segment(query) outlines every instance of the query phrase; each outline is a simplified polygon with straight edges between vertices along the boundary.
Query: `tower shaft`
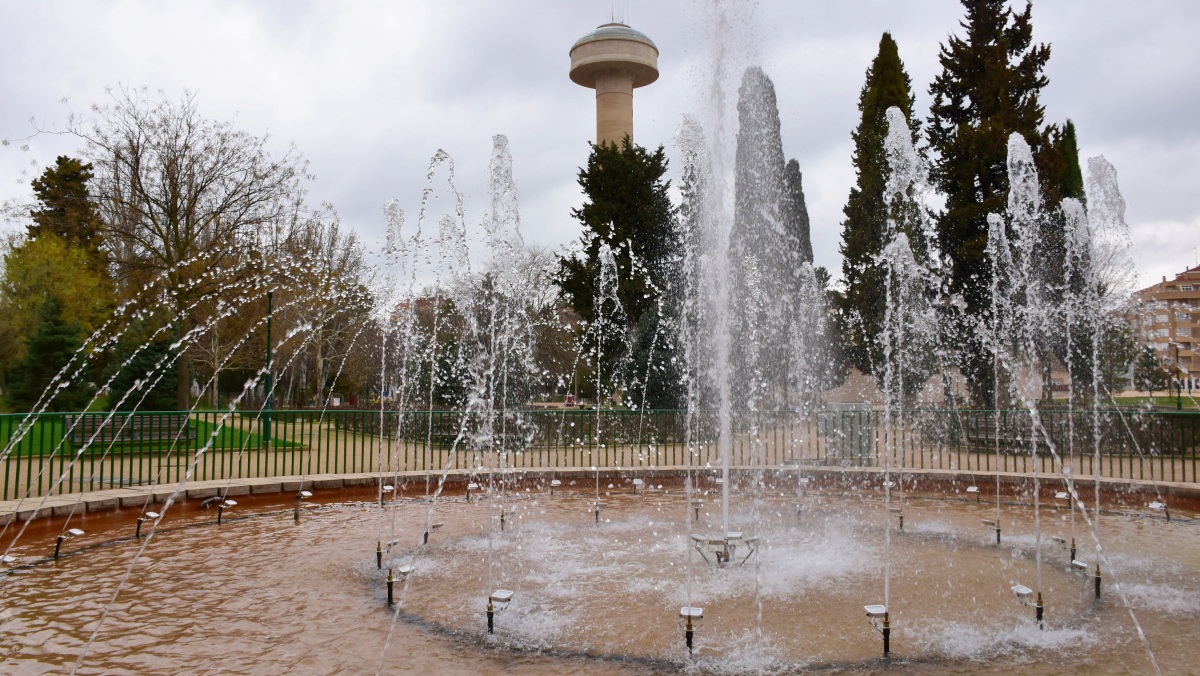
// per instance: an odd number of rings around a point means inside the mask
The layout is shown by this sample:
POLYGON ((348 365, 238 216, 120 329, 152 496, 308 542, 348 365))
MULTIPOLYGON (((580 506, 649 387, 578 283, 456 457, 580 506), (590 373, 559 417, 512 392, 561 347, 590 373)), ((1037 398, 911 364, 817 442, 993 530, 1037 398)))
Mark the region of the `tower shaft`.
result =
POLYGON ((596 144, 608 143, 620 146, 625 136, 633 137, 633 76, 626 72, 616 71, 607 71, 596 76, 596 144))

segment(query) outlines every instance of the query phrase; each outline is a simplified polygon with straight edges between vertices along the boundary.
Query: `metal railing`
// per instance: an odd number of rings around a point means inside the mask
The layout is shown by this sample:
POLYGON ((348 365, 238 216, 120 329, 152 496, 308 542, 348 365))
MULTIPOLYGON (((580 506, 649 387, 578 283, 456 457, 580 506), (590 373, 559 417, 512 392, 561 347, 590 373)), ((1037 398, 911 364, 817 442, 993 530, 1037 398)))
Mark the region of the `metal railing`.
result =
MULTIPOLYGON (((166 412, 0 415, 0 499, 178 483, 192 467, 192 481, 338 473, 494 469, 593 468, 645 471, 720 467, 715 414, 668 410, 529 409, 482 416, 457 411, 273 410, 269 444, 261 437, 262 418, 258 412, 166 412)), ((885 454, 894 468, 952 470, 965 473, 1033 472, 1033 444, 1036 440, 1042 475, 1058 474, 1061 462, 1069 463, 1073 475, 1197 483, 1200 413, 1103 411, 1039 410, 1036 420, 1026 411, 913 410, 887 424, 883 411, 844 405, 804 416, 789 412, 738 412, 733 415, 730 460, 732 466, 882 466, 885 454)))

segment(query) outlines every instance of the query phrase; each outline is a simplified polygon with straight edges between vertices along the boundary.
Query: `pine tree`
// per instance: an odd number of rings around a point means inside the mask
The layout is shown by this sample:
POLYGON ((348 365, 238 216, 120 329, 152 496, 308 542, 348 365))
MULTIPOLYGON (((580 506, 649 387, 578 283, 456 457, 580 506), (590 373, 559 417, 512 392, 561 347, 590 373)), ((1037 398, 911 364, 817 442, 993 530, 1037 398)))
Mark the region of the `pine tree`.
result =
MULTIPOLYGON (((82 345, 81 331, 77 322, 68 322, 63 316, 63 305, 56 296, 51 295, 41 304, 38 327, 27 343, 25 357, 13 369, 9 399, 11 405, 17 410, 26 411, 31 410, 43 392, 63 367, 67 365, 82 345)), ((94 390, 86 373, 76 375, 54 394, 46 408, 51 411, 81 411, 87 404, 94 390)), ((69 368, 67 376, 71 376, 74 370, 69 368)))
POLYGON ((613 249, 618 269, 618 296, 631 325, 636 325, 644 312, 654 310, 659 294, 671 278, 676 247, 675 212, 668 195, 670 181, 663 179, 668 166, 663 146, 652 152, 633 144, 627 136, 620 148, 611 144, 594 145, 586 167, 579 172, 578 181, 588 201, 571 213, 585 229, 579 251, 560 258, 557 278, 565 300, 584 320, 592 321, 600 269, 598 257, 601 245, 607 243, 613 249))
POLYGON ((841 252, 843 256, 842 274, 846 287, 838 308, 851 363, 863 373, 871 373, 882 358, 880 336, 885 310, 885 269, 878 259, 885 245, 885 234, 888 215, 884 194, 888 170, 884 144, 887 134, 886 110, 893 106, 899 108, 908 120, 915 141, 919 132, 919 122, 913 118, 914 98, 911 93, 911 82, 899 57, 897 45, 889 33, 883 33, 878 52, 867 71, 859 102, 860 124, 852 136, 855 147, 853 160, 857 177, 856 185, 851 190, 844 212, 841 252))
POLYGON ((32 188, 40 207, 29 212, 34 224, 27 227, 29 239, 34 239, 52 234, 62 238, 67 244, 85 250, 96 269, 101 269, 104 264, 104 257, 100 250, 103 240, 101 232, 102 222, 89 195, 87 184, 92 177, 92 164, 64 156, 59 156, 54 166, 47 168, 39 178, 32 181, 32 188))
POLYGON ((143 347, 143 343, 150 334, 149 324, 140 323, 133 326, 116 348, 112 366, 116 373, 109 387, 110 406, 117 410, 166 411, 177 410, 178 368, 176 355, 170 348, 171 339, 163 339, 161 332, 157 340, 143 347), (128 365, 122 365, 128 360, 128 365))
POLYGON ((1048 173, 1043 165, 1056 159, 1049 139, 1052 130, 1043 128, 1044 110, 1038 95, 1048 82, 1042 71, 1050 56, 1050 46, 1032 43, 1031 3, 1019 14, 1008 9, 1006 0, 962 0, 968 15, 960 25, 966 32, 966 39, 953 35, 941 48, 939 60, 943 69, 929 89, 933 98, 927 136, 930 148, 936 153, 932 174, 936 185, 946 197, 946 208, 938 223, 939 246, 950 259, 950 290, 966 301, 965 317, 960 317, 957 341, 962 347, 959 361, 977 405, 994 403, 991 360, 972 321, 990 308, 986 247, 988 213, 1005 213, 1008 188, 1006 165, 1008 137, 1019 132, 1031 146, 1044 180, 1048 173))

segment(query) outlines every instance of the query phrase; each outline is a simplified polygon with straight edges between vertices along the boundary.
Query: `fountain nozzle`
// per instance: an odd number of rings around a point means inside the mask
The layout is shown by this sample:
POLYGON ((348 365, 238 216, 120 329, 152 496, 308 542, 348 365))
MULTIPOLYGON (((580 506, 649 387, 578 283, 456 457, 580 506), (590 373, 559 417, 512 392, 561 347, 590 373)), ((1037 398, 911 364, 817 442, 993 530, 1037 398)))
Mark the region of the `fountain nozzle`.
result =
POLYGON ((507 608, 507 604, 511 601, 513 594, 512 590, 499 589, 489 596, 486 615, 487 615, 488 633, 490 634, 494 633, 494 614, 497 609, 497 603, 500 609, 507 608))
POLYGON ((387 602, 389 606, 394 605, 394 578, 392 568, 389 567, 387 581, 387 602))
POLYGON ((890 650, 890 618, 889 613, 885 612, 883 620, 882 630, 883 646, 883 654, 885 658, 889 656, 890 650))
POLYGON ((1099 562, 1097 561, 1094 578, 1094 589, 1095 597, 1098 601, 1101 597, 1101 571, 1099 562))
POLYGON ((885 658, 889 656, 890 650, 890 615, 886 606, 877 604, 864 606, 869 622, 875 629, 881 633, 883 640, 883 653, 885 658))
POLYGON ((686 646, 690 656, 694 648, 694 634, 699 625, 699 621, 703 619, 703 612, 702 608, 696 607, 683 607, 680 611, 680 618, 684 620, 684 634, 686 646))

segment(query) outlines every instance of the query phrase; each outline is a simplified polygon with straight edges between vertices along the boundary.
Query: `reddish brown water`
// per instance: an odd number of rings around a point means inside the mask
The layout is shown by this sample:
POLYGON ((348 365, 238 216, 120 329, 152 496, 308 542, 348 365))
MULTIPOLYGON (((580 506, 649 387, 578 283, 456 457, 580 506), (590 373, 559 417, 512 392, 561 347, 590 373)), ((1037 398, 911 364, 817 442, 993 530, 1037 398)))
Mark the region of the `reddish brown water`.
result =
MULTIPOLYGON (((1105 515, 1100 531, 1116 570, 1106 571, 1104 600, 1092 599, 1092 577, 1067 570, 1065 549, 1048 536, 1070 534, 1066 510, 1045 509, 1042 580, 1048 628, 1040 632, 1009 589, 1017 583, 1036 588, 1031 509, 1013 505, 1003 509, 1004 547, 978 521, 994 517, 994 505, 923 499, 905 505, 905 533, 891 533, 892 664, 880 661, 881 638, 868 624, 861 606, 883 602, 883 515, 879 496, 811 495, 798 518, 795 497, 764 497, 756 521, 751 500, 734 500, 732 528, 763 538, 760 552, 743 566, 708 566, 688 545, 689 527, 707 535, 719 532, 713 495, 697 527, 686 523, 682 496, 673 493, 611 494, 597 527, 586 495, 524 493, 507 501, 505 531, 499 532, 500 501, 465 502, 460 495, 439 503, 431 521, 444 523, 424 548, 418 546, 430 505, 418 500, 396 500, 382 510, 347 493, 315 497, 331 502, 309 505, 297 526, 289 505, 242 498, 219 528, 211 511, 176 507, 143 552, 78 673, 373 673, 382 659, 385 673, 654 673, 690 667, 702 672, 790 672, 806 668, 858 673, 891 670, 924 673, 1148 673, 1151 665, 1113 584, 1119 580, 1165 674, 1194 671, 1194 645, 1200 637, 1200 539, 1189 513, 1172 522, 1131 515, 1105 515), (383 566, 415 565, 411 579, 397 584, 395 621, 385 602, 384 572, 375 569, 375 544, 395 539, 383 566), (684 604, 704 607, 695 658, 688 660, 676 619, 684 604), (486 635, 484 609, 488 593, 500 587, 516 592, 510 607, 496 614, 496 634, 486 635)), ((142 543, 129 539, 136 514, 128 512, 73 521, 88 534, 67 541, 60 561, 37 560, 50 553, 61 523, 34 523, 14 550, 20 566, 0 580, 0 673, 28 674, 69 671, 142 543)), ((1094 565, 1093 547, 1079 521, 1079 557, 1094 565)))

